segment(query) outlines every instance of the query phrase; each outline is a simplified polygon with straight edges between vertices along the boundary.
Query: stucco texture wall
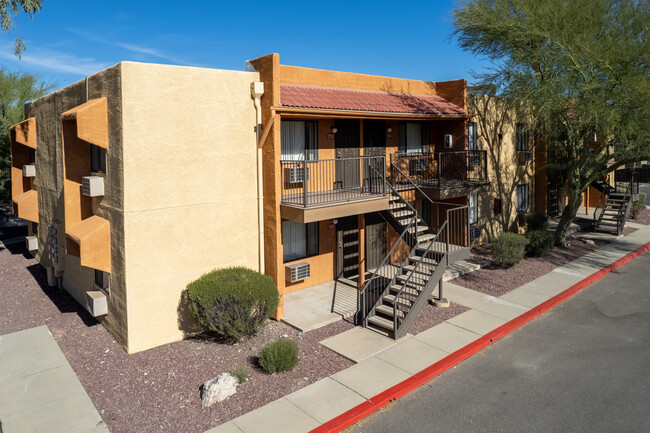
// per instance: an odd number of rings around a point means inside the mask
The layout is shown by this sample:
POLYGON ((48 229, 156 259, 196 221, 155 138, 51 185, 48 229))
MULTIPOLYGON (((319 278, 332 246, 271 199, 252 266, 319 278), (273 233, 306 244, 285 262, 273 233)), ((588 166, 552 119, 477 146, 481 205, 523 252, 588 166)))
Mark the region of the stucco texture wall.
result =
POLYGON ((124 205, 125 263, 127 270, 129 337, 128 352, 135 352, 181 339, 186 328, 186 313, 181 305, 181 294, 189 282, 216 268, 239 265, 258 270, 258 239, 255 110, 250 93, 251 82, 259 81, 259 73, 229 71, 123 62, 122 77, 124 157, 123 162, 125 188, 124 205))
MULTIPOLYGON (((517 223, 516 198, 517 185, 528 184, 530 193, 528 212, 533 212, 535 201, 534 167, 535 161, 523 164, 519 164, 519 153, 516 149, 516 142, 515 131, 517 122, 525 122, 525 119, 518 119, 516 114, 506 101, 496 97, 484 95, 471 95, 469 101, 470 121, 477 122, 478 149, 487 151, 487 175, 489 184, 478 190, 478 225, 483 228, 480 238, 474 243, 482 243, 490 241, 504 231, 522 232, 517 223), (501 213, 495 212, 494 199, 501 199, 501 213)), ((529 151, 534 151, 532 143, 529 151)))
POLYGON ((104 197, 95 197, 92 202, 93 213, 110 221, 110 248, 112 268, 110 278, 110 295, 108 299, 108 314, 99 319, 121 345, 127 346, 126 302, 123 257, 123 240, 121 154, 121 109, 120 68, 118 64, 26 105, 26 115, 35 117, 39 144, 36 156, 38 191, 39 225, 38 229, 39 247, 37 258, 43 267, 53 267, 63 286, 78 302, 85 306, 85 292, 91 290, 97 290, 94 284, 94 270, 80 265, 79 258, 66 255, 63 158, 61 114, 92 99, 106 97, 108 127, 107 172, 104 197), (57 252, 58 260, 55 264, 49 257, 49 229, 50 225, 56 227, 57 252))

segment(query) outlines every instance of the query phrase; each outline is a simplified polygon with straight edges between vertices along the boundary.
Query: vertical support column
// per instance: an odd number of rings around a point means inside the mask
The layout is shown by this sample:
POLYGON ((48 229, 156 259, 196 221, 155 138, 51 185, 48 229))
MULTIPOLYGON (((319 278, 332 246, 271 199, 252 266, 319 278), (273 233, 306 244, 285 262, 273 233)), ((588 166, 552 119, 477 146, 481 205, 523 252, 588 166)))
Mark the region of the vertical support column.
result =
POLYGON ((358 214, 358 237, 359 241, 358 248, 359 249, 358 254, 359 267, 358 268, 359 273, 358 282, 358 288, 360 291, 365 283, 365 243, 365 218, 364 214, 358 214))

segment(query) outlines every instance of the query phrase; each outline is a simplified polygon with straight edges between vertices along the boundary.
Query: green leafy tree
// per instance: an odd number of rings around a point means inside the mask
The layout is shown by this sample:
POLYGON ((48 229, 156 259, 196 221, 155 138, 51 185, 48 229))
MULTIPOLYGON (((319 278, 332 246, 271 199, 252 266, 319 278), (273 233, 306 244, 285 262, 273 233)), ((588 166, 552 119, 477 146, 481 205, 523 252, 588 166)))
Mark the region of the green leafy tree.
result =
POLYGON ((518 106, 533 122, 533 131, 547 142, 549 151, 557 155, 559 165, 566 168, 566 190, 568 202, 555 233, 555 244, 564 245, 567 231, 581 204, 581 194, 590 184, 625 164, 650 158, 649 118, 650 98, 650 45, 648 41, 650 6, 647 0, 473 0, 460 3, 453 12, 454 32, 462 48, 489 60, 493 67, 486 73, 476 74, 476 79, 483 85, 495 85, 503 96, 522 102, 518 106))
POLYGON ((24 104, 49 92, 53 86, 41 82, 37 76, 26 73, 7 72, 0 67, 0 205, 10 198, 10 168, 11 164, 10 147, 10 126, 25 119, 24 104))
MULTIPOLYGON (((20 14, 21 10, 28 15, 30 19, 34 17, 32 16, 41 9, 43 0, 0 0, 0 27, 7 32, 11 31, 14 27, 13 22, 15 17, 16 17, 20 14)), ((20 58, 25 49, 25 45, 21 38, 17 34, 15 41, 15 55, 20 58)))

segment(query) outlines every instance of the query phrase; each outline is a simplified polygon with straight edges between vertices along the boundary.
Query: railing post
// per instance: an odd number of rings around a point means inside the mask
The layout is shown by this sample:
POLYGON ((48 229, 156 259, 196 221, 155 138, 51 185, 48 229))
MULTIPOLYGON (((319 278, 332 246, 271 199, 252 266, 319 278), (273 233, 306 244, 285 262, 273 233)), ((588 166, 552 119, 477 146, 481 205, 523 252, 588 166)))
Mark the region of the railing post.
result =
POLYGON ((308 186, 307 165, 307 161, 303 159, 302 163, 302 167, 303 187, 303 206, 306 207, 308 206, 308 186))
POLYGON ((441 179, 442 177, 441 175, 442 171, 442 166, 441 162, 442 158, 442 153, 439 152, 438 155, 438 187, 440 188, 442 185, 441 179))

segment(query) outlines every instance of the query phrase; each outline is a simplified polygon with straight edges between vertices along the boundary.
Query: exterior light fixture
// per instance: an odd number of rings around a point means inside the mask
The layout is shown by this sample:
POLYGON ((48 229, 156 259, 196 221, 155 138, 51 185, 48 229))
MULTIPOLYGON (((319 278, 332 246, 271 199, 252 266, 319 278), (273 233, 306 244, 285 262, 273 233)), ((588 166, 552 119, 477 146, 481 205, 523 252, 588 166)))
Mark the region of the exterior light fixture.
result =
POLYGON ((333 225, 334 224, 337 224, 338 222, 338 218, 337 220, 336 218, 332 220, 333 225))
POLYGON ((338 132, 338 129, 335 127, 331 127, 331 131, 334 135, 335 134, 338 132))
POLYGON ((388 127, 386 130, 387 133, 392 133, 392 127, 388 127))

